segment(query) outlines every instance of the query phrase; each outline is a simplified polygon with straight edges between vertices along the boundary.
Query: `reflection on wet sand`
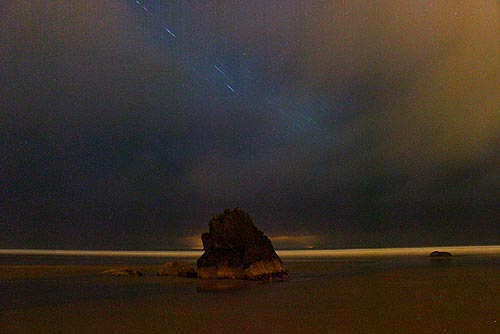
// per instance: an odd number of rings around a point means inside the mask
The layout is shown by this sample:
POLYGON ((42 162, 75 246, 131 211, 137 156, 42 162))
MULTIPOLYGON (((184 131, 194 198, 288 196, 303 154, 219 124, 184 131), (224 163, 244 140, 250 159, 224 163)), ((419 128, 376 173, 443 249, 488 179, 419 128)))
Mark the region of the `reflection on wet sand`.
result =
POLYGON ((248 288, 255 285, 260 284, 252 281, 238 280, 226 279, 222 280, 214 279, 196 279, 196 288, 197 292, 228 292, 248 288))

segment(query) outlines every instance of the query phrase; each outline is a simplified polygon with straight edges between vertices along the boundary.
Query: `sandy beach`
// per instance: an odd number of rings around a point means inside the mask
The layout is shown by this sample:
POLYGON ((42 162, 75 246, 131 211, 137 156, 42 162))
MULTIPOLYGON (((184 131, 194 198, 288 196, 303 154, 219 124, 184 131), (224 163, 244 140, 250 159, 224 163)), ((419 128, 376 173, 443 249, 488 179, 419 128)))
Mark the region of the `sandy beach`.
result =
POLYGON ((157 277, 155 273, 161 264, 134 265, 146 274, 142 277, 111 277, 100 274, 111 265, 0 265, 2 297, 0 304, 0 333, 327 333, 500 333, 500 309, 498 302, 500 291, 500 258, 483 258, 438 262, 420 258, 409 261, 398 259, 349 259, 330 261, 290 261, 285 263, 292 275, 287 282, 265 283, 234 281, 206 281, 173 277, 157 277))

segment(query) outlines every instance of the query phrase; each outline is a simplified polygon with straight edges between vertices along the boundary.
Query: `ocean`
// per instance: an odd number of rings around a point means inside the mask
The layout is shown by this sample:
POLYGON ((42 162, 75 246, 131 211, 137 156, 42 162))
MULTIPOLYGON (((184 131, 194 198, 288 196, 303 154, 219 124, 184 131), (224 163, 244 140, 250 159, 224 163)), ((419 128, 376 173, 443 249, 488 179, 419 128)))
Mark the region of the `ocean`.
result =
POLYGON ((179 260, 195 262, 201 251, 121 252, 22 250, 0 250, 0 333, 305 333, 500 333, 500 310, 497 299, 500 292, 500 246, 482 246, 478 247, 449 247, 347 250, 283 250, 278 252, 290 274, 290 279, 283 282, 265 283, 224 280, 218 281, 156 276, 156 271, 166 261, 179 260), (101 274, 104 269, 125 266, 134 267, 144 272, 144 277, 112 277, 101 274), (435 249, 449 251, 455 256, 444 259, 431 259, 428 254, 435 249))

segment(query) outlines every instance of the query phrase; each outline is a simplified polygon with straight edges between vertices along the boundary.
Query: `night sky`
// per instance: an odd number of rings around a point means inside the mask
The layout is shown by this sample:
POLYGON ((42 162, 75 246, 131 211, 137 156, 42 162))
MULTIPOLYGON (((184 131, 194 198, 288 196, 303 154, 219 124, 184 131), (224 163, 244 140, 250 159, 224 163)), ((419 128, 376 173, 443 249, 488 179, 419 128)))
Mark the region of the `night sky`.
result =
POLYGON ((336 248, 498 244, 500 240, 500 10, 499 1, 447 1, 441 0, 369 1, 257 0, 253 1, 79 0, 19 0, 0 3, 0 248, 103 249, 167 249, 195 247, 210 218, 226 208, 242 207, 278 248, 315 246, 336 248))

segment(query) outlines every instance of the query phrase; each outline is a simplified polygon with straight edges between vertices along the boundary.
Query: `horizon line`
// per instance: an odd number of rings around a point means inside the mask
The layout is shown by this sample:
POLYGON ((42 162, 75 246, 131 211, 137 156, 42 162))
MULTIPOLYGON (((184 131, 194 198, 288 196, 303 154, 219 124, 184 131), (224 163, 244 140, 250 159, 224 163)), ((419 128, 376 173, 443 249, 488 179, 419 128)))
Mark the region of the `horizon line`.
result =
MULTIPOLYGON (((500 254, 500 245, 481 245, 477 246, 435 246, 413 247, 373 248, 328 249, 276 249, 276 253, 281 257, 285 258, 302 257, 347 257, 370 256, 407 256, 426 255, 435 250, 451 252, 454 255, 463 255, 500 254)), ((80 250, 58 249, 0 249, 0 255, 41 255, 80 256, 102 256, 131 257, 198 257, 203 251, 203 249, 180 250, 80 250)))

